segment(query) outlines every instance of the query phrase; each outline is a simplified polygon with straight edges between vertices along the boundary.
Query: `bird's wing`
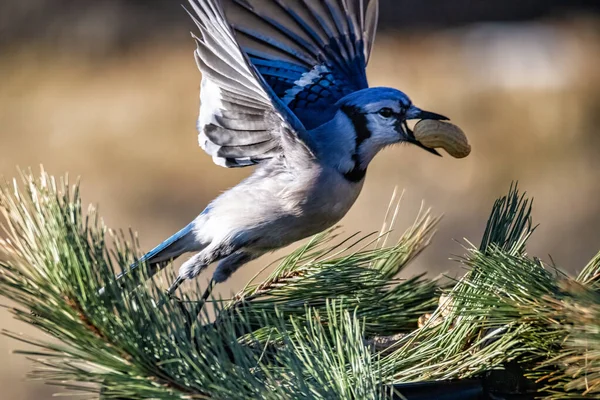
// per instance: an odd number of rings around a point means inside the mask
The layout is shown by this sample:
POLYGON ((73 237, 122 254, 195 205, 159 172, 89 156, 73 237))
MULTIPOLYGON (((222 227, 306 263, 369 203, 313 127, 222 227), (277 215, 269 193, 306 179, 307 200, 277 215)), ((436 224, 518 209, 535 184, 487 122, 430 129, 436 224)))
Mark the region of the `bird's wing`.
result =
POLYGON ((223 0, 227 15, 237 34, 237 39, 252 63, 282 102, 289 107, 303 124, 309 130, 329 120, 335 103, 344 96, 358 90, 367 88, 366 69, 375 34, 378 16, 378 0, 223 0))
POLYGON ((289 157, 296 157, 300 153, 310 156, 310 140, 302 123, 276 95, 250 61, 237 42, 231 26, 227 21, 219 0, 189 0, 194 13, 190 13, 201 33, 200 37, 195 37, 197 44, 195 55, 202 77, 200 98, 201 104, 198 125, 200 146, 211 156, 216 164, 227 167, 241 167, 255 164, 282 153, 293 152, 289 157))

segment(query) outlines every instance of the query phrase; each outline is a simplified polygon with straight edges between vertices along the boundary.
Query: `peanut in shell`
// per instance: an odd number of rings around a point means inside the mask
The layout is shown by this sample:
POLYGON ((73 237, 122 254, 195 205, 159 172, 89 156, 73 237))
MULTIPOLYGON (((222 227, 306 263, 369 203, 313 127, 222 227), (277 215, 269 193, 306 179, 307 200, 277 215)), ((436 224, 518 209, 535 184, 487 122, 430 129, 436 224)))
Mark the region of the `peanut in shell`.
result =
POLYGON ((462 130, 457 126, 448 122, 433 120, 421 120, 415 125, 413 133, 416 139, 426 147, 435 148, 442 148, 450 155, 455 158, 463 158, 470 154, 471 149, 466 136, 462 130))

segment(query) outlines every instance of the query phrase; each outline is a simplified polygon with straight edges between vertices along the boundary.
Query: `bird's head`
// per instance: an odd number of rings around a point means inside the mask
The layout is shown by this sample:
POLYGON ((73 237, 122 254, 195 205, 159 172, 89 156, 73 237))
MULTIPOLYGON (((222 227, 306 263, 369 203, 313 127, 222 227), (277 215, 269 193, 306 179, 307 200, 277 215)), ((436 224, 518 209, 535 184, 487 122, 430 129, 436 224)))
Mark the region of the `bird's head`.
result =
POLYGON ((435 155, 440 155, 436 150, 425 146, 415 139, 412 130, 408 127, 407 120, 424 119, 447 120, 445 116, 422 110, 412 104, 411 100, 401 91, 390 88, 370 88, 355 92, 345 97, 338 102, 339 109, 338 114, 342 114, 350 120, 354 128, 356 139, 356 155, 361 165, 365 168, 377 153, 386 146, 398 143, 411 143, 435 155))

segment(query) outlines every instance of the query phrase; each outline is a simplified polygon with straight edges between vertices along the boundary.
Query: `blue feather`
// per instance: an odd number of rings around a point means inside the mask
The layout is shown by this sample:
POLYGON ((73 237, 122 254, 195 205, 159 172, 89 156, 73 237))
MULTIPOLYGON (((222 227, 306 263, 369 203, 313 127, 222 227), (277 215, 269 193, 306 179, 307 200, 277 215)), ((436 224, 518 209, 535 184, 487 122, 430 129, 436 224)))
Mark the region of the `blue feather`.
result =
MULTIPOLYGON (((351 93, 368 87, 365 67, 372 39, 365 36, 365 23, 376 25, 376 14, 368 13, 369 6, 363 8, 363 1, 323 0, 319 2, 276 0, 272 1, 279 9, 264 6, 260 0, 231 0, 239 7, 231 25, 244 40, 242 48, 256 69, 273 92, 308 130, 328 120, 333 115, 332 111, 339 100, 351 93)), ((372 2, 376 4, 374 0, 365 0, 365 5, 372 2)))
POLYGON ((137 263, 147 262, 158 256, 162 252, 179 240, 186 235, 192 231, 193 227, 193 221, 186 226, 182 229, 158 245, 143 256, 139 259, 137 263))
POLYGON ((276 49, 281 51, 297 60, 302 62, 306 65, 311 65, 317 62, 316 60, 310 58, 306 53, 302 53, 293 49, 293 48, 282 43, 266 35, 254 30, 245 27, 239 26, 235 26, 236 31, 254 39, 258 42, 264 45, 269 46, 276 49))
POLYGON ((376 102, 381 99, 393 99, 403 104, 408 105, 412 104, 409 98, 405 93, 393 88, 383 87, 375 87, 373 88, 365 89, 354 92, 344 97, 338 104, 350 105, 359 107, 365 104, 376 102))
POLYGON ((296 77, 294 79, 309 71, 311 69, 293 63, 289 61, 277 59, 267 59, 257 57, 251 57, 254 65, 258 67, 268 67, 286 70, 286 72, 291 73, 296 73, 296 77))
MULTIPOLYGON (((158 245, 138 259, 135 263, 131 264, 128 270, 121 273, 116 278, 119 279, 138 268, 140 264, 147 263, 151 264, 153 259, 159 256, 182 238, 191 232, 194 226, 194 222, 191 222, 182 229, 158 245)), ((207 211, 208 207, 207 208, 203 213, 207 211)), ((172 257, 175 258, 176 256, 172 257)))

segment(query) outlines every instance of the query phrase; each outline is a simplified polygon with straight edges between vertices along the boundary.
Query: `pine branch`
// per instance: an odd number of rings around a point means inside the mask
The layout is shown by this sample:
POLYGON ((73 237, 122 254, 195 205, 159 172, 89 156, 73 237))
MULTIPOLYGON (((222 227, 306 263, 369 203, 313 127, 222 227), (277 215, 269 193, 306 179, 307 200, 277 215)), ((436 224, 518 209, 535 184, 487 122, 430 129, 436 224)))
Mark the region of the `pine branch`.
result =
MULTIPOLYGON (((283 399, 398 398, 415 394, 415 386, 402 386, 408 382, 444 381, 436 390, 471 390, 480 384, 479 392, 507 398, 509 392, 530 392, 553 399, 591 397, 600 393, 598 256, 574 279, 525 254, 525 244, 532 233, 531 202, 513 186, 507 195, 495 203, 480 247, 469 246, 462 262, 470 271, 438 300, 439 284, 420 275, 404 281, 393 277, 429 244, 437 221, 424 212, 397 242, 386 247, 387 234, 400 208, 392 202, 386 223, 379 235, 352 236, 338 244, 335 232, 322 233, 283 259, 266 280, 255 279, 229 302, 213 300, 197 320, 190 321, 186 307, 195 306, 196 296, 183 295, 181 303, 169 301, 153 280, 142 286, 135 278, 116 283, 113 276, 137 258, 137 247, 130 245, 123 234, 114 234, 105 227, 92 207, 84 215, 77 184, 71 187, 66 178, 58 181, 44 173, 36 180, 28 172, 21 175, 23 190, 15 181, 0 188, 0 208, 6 220, 6 238, 0 242, 0 293, 20 305, 10 310, 16 318, 40 329, 55 340, 34 340, 4 331, 6 335, 34 346, 33 350, 20 351, 38 364, 31 376, 87 396, 118 399, 247 398, 283 399), (516 372, 539 382, 519 381, 518 387, 507 386, 508 376, 516 372), (462 385, 451 385, 445 380, 471 378, 462 385), (97 296, 99 287, 106 287, 105 295, 97 296), (493 371, 506 369, 502 379, 493 371), (419 316, 426 323, 417 328, 419 316)), ((417 391, 434 390, 433 386, 420 386, 417 391)))
POLYGON ((381 361, 382 368, 386 369, 383 375, 392 375, 394 382, 413 382, 434 379, 452 379, 472 377, 491 369, 500 368, 511 360, 535 358, 562 336, 539 339, 537 335, 544 334, 547 327, 543 321, 526 320, 514 306, 526 300, 532 303, 541 296, 557 292, 556 279, 537 262, 527 259, 524 253, 524 245, 531 232, 530 201, 517 193, 516 186, 511 188, 509 195, 498 200, 494 206, 479 250, 472 248, 463 263, 471 269, 445 297, 447 299, 429 319, 429 323, 401 339, 396 345, 396 350, 381 361))
POLYGON ((600 289, 600 251, 594 257, 584 268, 577 277, 577 281, 581 282, 583 284, 592 286, 597 289, 600 289))
MULTIPOLYGON (((106 241, 107 230, 91 208, 83 218, 78 186, 70 187, 66 178, 59 183, 44 173, 38 181, 28 173, 22 175, 24 191, 15 182, 2 188, 0 204, 7 221, 6 229, 8 237, 3 243, 4 260, 0 264, 0 293, 16 301, 22 307, 11 310, 17 319, 36 326, 60 342, 26 339, 9 332, 4 333, 34 345, 40 349, 22 353, 37 361, 40 366, 32 375, 50 383, 108 398, 309 398, 341 398, 350 391, 360 389, 361 396, 381 392, 381 382, 365 386, 371 362, 364 344, 364 322, 359 324, 352 305, 329 306, 327 301, 316 310, 302 305, 294 321, 279 311, 269 314, 248 306, 234 313, 224 312, 221 302, 213 302, 218 323, 211 323, 207 312, 190 326, 182 307, 167 300, 154 282, 138 288, 138 282, 125 281, 125 289, 115 282, 114 273, 131 263, 138 251, 123 240, 123 236, 112 235, 112 244, 106 241), (343 342, 346 347, 339 355, 337 378, 322 382, 315 379, 324 376, 305 356, 307 344, 299 340, 322 340, 323 333, 313 325, 325 317, 330 325, 339 320, 332 345, 343 342), (290 344, 276 352, 277 369, 265 352, 270 346, 268 340, 261 348, 248 343, 249 332, 253 332, 252 324, 277 329, 278 339, 290 344), (360 365, 346 365, 347 351, 357 355, 360 365), (351 389, 347 384, 352 373, 357 375, 351 389), (97 296, 98 289, 105 286, 105 296, 97 296), (350 335, 361 340, 348 341, 350 335)), ((350 264, 369 257, 374 261, 403 250, 397 247, 331 258, 316 268, 323 278, 325 266, 350 264)), ((373 276, 377 271, 361 261, 361 266, 345 278, 341 270, 337 269, 343 279, 373 276)), ((310 245, 286 260, 285 264, 295 270, 309 250, 310 245)), ((370 293, 387 287, 390 283, 379 277, 376 284, 364 288, 370 293)), ((333 365, 323 363, 323 367, 332 372, 333 365)), ((186 296, 183 303, 194 302, 186 296)))
POLYGON ((260 317, 265 313, 272 315, 277 311, 287 317, 304 315, 306 306, 323 310, 328 299, 340 299, 350 312, 357 308, 357 315, 365 319, 366 335, 390 335, 414 330, 419 316, 434 309, 436 283, 420 276, 405 280, 391 279, 429 244, 434 227, 439 220, 430 218, 427 212, 418 217, 413 227, 406 231, 395 245, 388 248, 375 246, 386 233, 374 238, 368 235, 347 244, 343 243, 329 248, 323 247, 334 239, 331 231, 316 236, 307 244, 284 259, 270 276, 260 283, 251 284, 237 294, 227 308, 231 312, 249 305, 253 313, 260 317))
POLYGON ((525 193, 519 195, 517 182, 510 185, 508 195, 499 198, 493 205, 491 214, 488 220, 479 249, 481 252, 493 246, 512 253, 518 253, 524 250, 525 243, 535 229, 532 225, 532 221, 531 214, 533 201, 525 197, 525 193))

